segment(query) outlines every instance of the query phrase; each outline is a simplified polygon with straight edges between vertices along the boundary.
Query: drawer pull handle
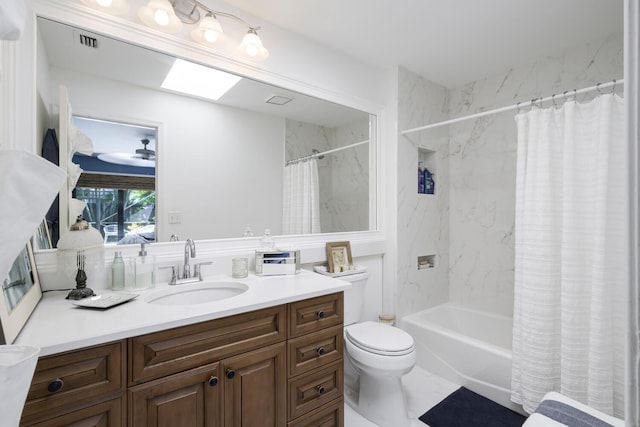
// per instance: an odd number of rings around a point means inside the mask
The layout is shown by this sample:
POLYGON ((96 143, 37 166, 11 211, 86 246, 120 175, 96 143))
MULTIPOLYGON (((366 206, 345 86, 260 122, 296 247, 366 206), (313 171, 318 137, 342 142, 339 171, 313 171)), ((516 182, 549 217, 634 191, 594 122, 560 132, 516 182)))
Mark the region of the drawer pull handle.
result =
POLYGON ((320 357, 321 356, 325 354, 325 350, 324 347, 321 347, 317 348, 317 353, 320 357))
POLYGON ((317 391, 319 395, 321 395, 325 393, 325 389, 322 385, 318 385, 316 388, 317 391))
POLYGON ((323 319, 325 316, 325 312, 321 310, 317 312, 317 317, 321 319, 323 319))
POLYGON ((47 388, 50 393, 55 393, 59 391, 63 388, 64 384, 63 380, 58 378, 56 378, 56 379, 50 382, 47 388))
POLYGON ((235 375, 235 371, 231 369, 229 369, 226 371, 226 375, 227 379, 233 379, 235 375))
POLYGON ((218 383, 218 378, 214 376, 211 376, 208 382, 210 383, 208 384, 212 387, 216 386, 218 383))

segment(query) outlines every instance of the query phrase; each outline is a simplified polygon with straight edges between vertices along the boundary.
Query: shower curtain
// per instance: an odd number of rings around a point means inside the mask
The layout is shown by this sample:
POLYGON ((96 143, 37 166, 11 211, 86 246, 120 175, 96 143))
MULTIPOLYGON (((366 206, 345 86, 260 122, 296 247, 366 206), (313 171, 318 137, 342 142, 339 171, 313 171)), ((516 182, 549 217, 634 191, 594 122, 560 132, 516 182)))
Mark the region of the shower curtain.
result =
POLYGON ((557 391, 607 413, 621 417, 624 413, 624 365, 626 321, 625 317, 627 272, 626 234, 627 164, 624 124, 624 101, 615 94, 599 96, 588 103, 567 102, 561 108, 535 109, 516 115, 518 134, 516 192, 515 245, 515 287, 511 399, 531 413, 547 391, 557 391))
POLYGON ((292 164, 285 167, 284 174, 283 203, 283 221, 282 230, 284 235, 295 234, 303 234, 320 233, 319 196, 318 170, 316 159, 309 159, 309 160, 292 164))

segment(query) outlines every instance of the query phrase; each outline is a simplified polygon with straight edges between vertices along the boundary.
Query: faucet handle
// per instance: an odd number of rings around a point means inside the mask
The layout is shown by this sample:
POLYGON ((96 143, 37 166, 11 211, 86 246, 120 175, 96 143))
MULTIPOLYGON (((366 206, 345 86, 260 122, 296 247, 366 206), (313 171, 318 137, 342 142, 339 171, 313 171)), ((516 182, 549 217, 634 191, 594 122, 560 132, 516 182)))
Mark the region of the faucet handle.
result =
POLYGON ((177 273, 175 265, 171 265, 169 266, 165 266, 159 267, 157 268, 161 270, 166 269, 171 269, 171 278, 169 284, 170 285, 176 285, 177 281, 177 277, 179 273, 177 273))
POLYGON ((194 268, 194 277, 198 277, 200 281, 201 280, 202 280, 201 270, 201 266, 204 265, 211 265, 212 263, 212 261, 208 261, 210 262, 205 262, 195 263, 194 268))

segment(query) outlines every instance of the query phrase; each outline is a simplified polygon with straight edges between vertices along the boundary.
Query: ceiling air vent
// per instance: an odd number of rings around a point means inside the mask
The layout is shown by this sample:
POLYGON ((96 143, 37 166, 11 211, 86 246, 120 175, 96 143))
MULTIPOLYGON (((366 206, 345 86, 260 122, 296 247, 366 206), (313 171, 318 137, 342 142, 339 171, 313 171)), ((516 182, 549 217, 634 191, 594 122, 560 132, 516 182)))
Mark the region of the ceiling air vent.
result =
POLYGON ((94 37, 92 37, 88 35, 83 34, 79 34, 79 40, 82 45, 93 48, 98 48, 98 39, 94 37))

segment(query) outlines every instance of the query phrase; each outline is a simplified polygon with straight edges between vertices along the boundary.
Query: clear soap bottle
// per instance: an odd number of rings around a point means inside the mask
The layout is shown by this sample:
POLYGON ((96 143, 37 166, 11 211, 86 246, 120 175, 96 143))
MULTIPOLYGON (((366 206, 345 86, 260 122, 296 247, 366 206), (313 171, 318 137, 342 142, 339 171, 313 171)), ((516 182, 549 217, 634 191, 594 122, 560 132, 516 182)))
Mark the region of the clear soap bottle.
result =
POLYGON ((112 290, 123 290, 125 285, 125 266, 120 251, 116 251, 114 257, 111 268, 112 276, 112 290))
POLYGON ((134 289, 144 289, 153 287, 153 283, 154 263, 152 257, 148 256, 145 247, 145 243, 141 243, 141 248, 137 258, 135 258, 135 278, 134 289))
POLYGON ((266 250, 273 250, 275 247, 275 242, 272 236, 271 237, 270 229, 265 229, 264 235, 260 238, 261 249, 266 250))

